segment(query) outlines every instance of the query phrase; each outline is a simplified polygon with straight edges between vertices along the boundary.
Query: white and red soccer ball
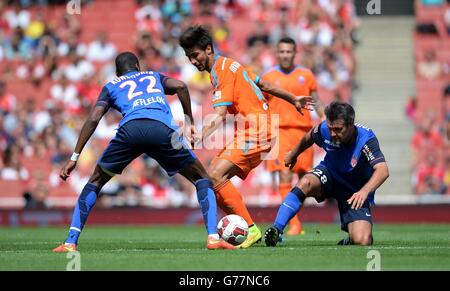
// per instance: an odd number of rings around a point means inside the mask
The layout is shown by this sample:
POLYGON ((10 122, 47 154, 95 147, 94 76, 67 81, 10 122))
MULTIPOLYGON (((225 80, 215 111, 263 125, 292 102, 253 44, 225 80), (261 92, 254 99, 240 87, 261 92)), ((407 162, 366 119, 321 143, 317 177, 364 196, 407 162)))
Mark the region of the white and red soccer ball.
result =
POLYGON ((229 243, 236 246, 239 245, 245 241, 248 235, 248 225, 242 217, 237 215, 232 214, 223 217, 219 222, 217 227, 219 236, 224 240, 229 243))

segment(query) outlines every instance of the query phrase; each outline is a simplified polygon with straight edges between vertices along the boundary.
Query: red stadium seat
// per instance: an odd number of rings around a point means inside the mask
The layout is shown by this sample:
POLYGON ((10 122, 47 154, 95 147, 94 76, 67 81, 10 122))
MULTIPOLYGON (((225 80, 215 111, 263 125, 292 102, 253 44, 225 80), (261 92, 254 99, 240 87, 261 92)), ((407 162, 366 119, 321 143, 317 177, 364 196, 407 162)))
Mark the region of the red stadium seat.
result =
POLYGON ((23 195, 25 190, 25 186, 23 181, 0 180, 0 208, 9 208, 7 209, 16 208, 24 208, 25 202, 23 195))

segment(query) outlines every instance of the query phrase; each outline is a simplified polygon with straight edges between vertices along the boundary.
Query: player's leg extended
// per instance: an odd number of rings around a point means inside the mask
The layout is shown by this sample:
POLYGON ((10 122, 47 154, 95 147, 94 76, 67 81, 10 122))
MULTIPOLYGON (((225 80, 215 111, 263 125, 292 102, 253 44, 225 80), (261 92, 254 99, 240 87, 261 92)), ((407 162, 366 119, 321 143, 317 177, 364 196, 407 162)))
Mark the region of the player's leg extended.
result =
POLYGON ((220 239, 217 230, 217 208, 216 197, 213 189, 213 185, 203 166, 197 158, 195 162, 185 167, 178 172, 195 185, 197 192, 197 196, 202 213, 205 225, 208 235, 207 247, 210 249, 235 249, 234 246, 220 239))
POLYGON ((253 225, 254 223, 247 209, 240 193, 230 181, 233 176, 239 175, 241 169, 231 162, 224 159, 215 159, 209 169, 208 173, 210 174, 214 187, 214 191, 216 192, 217 202, 220 208, 227 214, 234 214, 242 216, 249 226, 253 225))
MULTIPOLYGON (((283 170, 279 172, 280 181, 279 184, 279 192, 281 197, 283 201, 289 193, 292 188, 292 176, 293 178, 292 172, 288 169, 283 169, 283 170)), ((301 222, 298 216, 298 214, 296 214, 289 222, 289 231, 285 234, 290 235, 296 235, 304 233, 303 231, 301 222)))
POLYGON ((210 168, 209 173, 213 182, 219 207, 227 214, 235 214, 243 217, 249 226, 249 234, 246 241, 239 246, 242 248, 247 248, 260 241, 262 236, 261 232, 254 222, 250 215, 242 197, 240 193, 230 181, 233 176, 242 176, 242 169, 226 159, 215 159, 210 168))
POLYGON ((280 206, 273 226, 268 229, 265 234, 265 241, 267 246, 274 246, 277 244, 284 229, 290 220, 296 215, 300 208, 306 197, 320 197, 321 193, 321 183, 318 177, 309 173, 302 177, 302 178, 299 182, 288 194, 280 206))
POLYGON ((73 213, 72 220, 67 238, 64 243, 53 250, 53 252, 60 252, 75 251, 78 239, 89 215, 95 204, 101 189, 112 177, 111 175, 102 170, 100 166, 97 165, 88 183, 84 187, 80 194, 73 213))

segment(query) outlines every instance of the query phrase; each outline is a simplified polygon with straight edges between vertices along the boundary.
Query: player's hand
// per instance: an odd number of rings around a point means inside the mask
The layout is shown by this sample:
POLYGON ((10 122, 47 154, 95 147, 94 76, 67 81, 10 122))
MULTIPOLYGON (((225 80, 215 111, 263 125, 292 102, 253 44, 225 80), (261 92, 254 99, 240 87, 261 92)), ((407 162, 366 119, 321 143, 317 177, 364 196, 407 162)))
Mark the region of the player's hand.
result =
POLYGON ((315 99, 313 97, 309 96, 296 96, 293 103, 299 113, 303 115, 302 109, 306 109, 310 111, 313 111, 314 109, 313 107, 316 103, 315 99))
POLYGON ((360 209, 363 205, 367 198, 369 193, 368 193, 365 191, 361 190, 353 194, 351 198, 347 200, 348 204, 351 204, 351 208, 356 210, 360 209))
POLYGON ((69 160, 64 166, 61 170, 60 174, 60 178, 65 181, 70 175, 71 172, 75 169, 77 162, 75 161, 69 160))
POLYGON ((200 148, 202 141, 202 134, 197 132, 196 131, 193 135, 192 143, 193 149, 196 148, 200 148))
POLYGON ((195 138, 196 133, 196 129, 194 125, 190 124, 192 125, 187 126, 186 130, 185 128, 185 133, 186 139, 191 146, 193 148, 194 148, 195 138))
POLYGON ((285 166, 290 168, 288 169, 292 170, 293 169, 297 161, 297 155, 295 155, 293 151, 289 151, 285 156, 285 166))

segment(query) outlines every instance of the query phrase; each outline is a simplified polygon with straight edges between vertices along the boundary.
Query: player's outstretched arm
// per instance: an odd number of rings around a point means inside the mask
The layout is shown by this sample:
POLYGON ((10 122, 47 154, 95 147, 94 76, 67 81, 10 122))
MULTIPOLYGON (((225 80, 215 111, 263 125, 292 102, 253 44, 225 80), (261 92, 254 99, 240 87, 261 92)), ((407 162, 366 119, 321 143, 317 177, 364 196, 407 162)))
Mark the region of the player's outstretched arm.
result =
POLYGON ((294 167, 297 161, 297 157, 304 151, 313 145, 314 141, 312 137, 312 133, 313 129, 311 129, 301 140, 298 144, 293 150, 288 152, 285 157, 285 166, 290 168, 292 170, 294 167))
POLYGON ((192 113, 191 101, 189 91, 187 85, 183 82, 179 80, 165 76, 165 80, 163 82, 163 88, 165 93, 169 95, 177 94, 178 97, 182 106, 185 118, 185 132, 187 136, 187 140, 189 141, 192 146, 194 146, 195 140, 194 136, 195 134, 195 128, 194 121, 192 113))
POLYGON ((303 115, 302 109, 306 109, 311 111, 313 110, 312 106, 316 105, 313 97, 309 96, 296 96, 282 88, 272 85, 270 82, 259 80, 257 84, 262 91, 284 100, 294 105, 299 112, 303 115))
POLYGON ((358 209, 362 207, 369 194, 369 193, 373 192, 384 183, 384 182, 389 176, 389 171, 386 162, 378 163, 373 167, 374 171, 371 177, 367 183, 361 188, 361 190, 353 194, 351 198, 347 200, 348 204, 352 204, 352 209, 358 209))
POLYGON ((75 169, 78 157, 81 153, 84 147, 94 132, 99 122, 105 113, 107 112, 108 108, 100 105, 96 105, 91 111, 81 130, 74 152, 71 158, 65 165, 62 169, 60 173, 60 178, 65 180, 69 177, 71 172, 75 169))

